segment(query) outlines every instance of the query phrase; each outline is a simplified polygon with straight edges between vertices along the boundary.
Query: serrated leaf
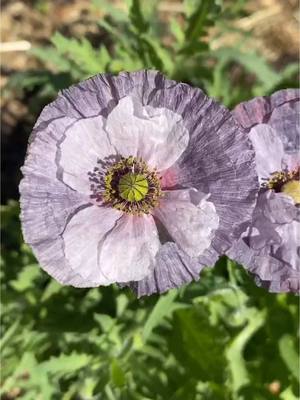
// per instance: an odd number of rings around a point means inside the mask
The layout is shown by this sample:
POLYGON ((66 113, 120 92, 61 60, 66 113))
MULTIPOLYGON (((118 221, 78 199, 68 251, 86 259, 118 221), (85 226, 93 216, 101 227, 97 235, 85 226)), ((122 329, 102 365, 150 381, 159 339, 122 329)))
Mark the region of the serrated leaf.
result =
POLYGON ((149 316, 144 326, 142 336, 145 343, 149 338, 154 328, 161 323, 162 319, 166 316, 171 314, 175 310, 172 306, 174 302, 177 295, 177 291, 175 289, 170 291, 166 294, 160 297, 157 302, 149 316))
POLYGON ((149 26, 147 22, 144 18, 141 8, 140 0, 131 0, 131 5, 129 11, 129 17, 131 22, 133 26, 139 34, 141 34, 147 32, 149 26))
POLYGON ((169 50, 168 50, 161 45, 159 41, 153 38, 147 36, 144 39, 155 53, 159 64, 161 63, 163 69, 168 75, 172 75, 174 67, 174 64, 172 55, 169 50))
POLYGON ((89 365, 91 359, 87 354, 74 352, 70 354, 62 354, 59 356, 50 358, 50 360, 43 362, 39 364, 39 368, 44 372, 51 375, 57 375, 62 376, 68 374, 73 373, 82 368, 89 365))
POLYGON ((16 333, 19 327, 20 323, 20 319, 17 319, 9 328, 4 334, 0 341, 0 347, 2 353, 3 351, 3 349, 10 340, 16 333))
POLYGON ((57 31, 51 39, 51 40, 54 45, 59 53, 68 57, 83 71, 90 75, 98 73, 105 69, 107 61, 107 59, 103 58, 104 53, 99 50, 93 48, 90 42, 86 38, 82 38, 81 40, 72 39, 68 39, 58 32, 57 31))
POLYGON ((217 7, 214 1, 210 0, 200 0, 196 3, 197 5, 193 11, 188 18, 187 25, 185 31, 185 37, 188 42, 192 42, 198 39, 203 33, 205 31, 205 27, 209 25, 210 22, 209 17, 211 12, 216 12, 217 7))
POLYGON ((30 52, 31 54, 48 65, 48 64, 52 65, 56 67, 58 71, 60 71, 64 72, 72 70, 72 65, 68 59, 62 54, 61 54, 54 48, 49 46, 44 48, 39 47, 33 48, 30 52))

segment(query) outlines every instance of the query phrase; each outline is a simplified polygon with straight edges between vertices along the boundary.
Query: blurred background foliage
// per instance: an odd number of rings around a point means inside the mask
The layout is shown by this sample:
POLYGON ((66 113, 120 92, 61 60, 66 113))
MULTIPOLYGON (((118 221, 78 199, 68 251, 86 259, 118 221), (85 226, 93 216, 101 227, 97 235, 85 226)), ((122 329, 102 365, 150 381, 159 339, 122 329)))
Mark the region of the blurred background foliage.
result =
POLYGON ((167 76, 199 87, 231 108, 238 103, 257 95, 267 95, 280 88, 298 87, 298 63, 299 31, 297 18, 298 2, 291 0, 170 0, 166 1, 154 0, 85 0, 59 1, 38 0, 34 1, 2 1, 2 40, 9 43, 23 40, 24 51, 6 51, 2 57, 1 76, 2 142, 2 256, 1 281, 2 323, 1 328, 2 380, 0 388, 1 399, 52 400, 136 400, 266 400, 271 399, 294 400, 299 399, 299 360, 297 352, 299 315, 298 297, 284 294, 275 295, 257 287, 244 270, 226 258, 220 259, 215 268, 203 271, 199 282, 166 294, 137 300, 131 292, 113 287, 86 290, 60 286, 38 267, 30 249, 23 243, 20 229, 17 188, 29 133, 42 107, 54 98, 59 90, 97 73, 154 68, 163 71, 167 76))

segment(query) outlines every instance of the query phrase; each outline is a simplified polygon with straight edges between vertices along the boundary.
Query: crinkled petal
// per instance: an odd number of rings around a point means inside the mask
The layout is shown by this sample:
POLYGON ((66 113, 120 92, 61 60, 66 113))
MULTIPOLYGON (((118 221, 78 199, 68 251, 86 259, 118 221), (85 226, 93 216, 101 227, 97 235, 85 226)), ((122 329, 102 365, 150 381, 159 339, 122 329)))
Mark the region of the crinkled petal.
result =
POLYGON ((282 141, 286 153, 293 152, 300 149, 300 121, 299 117, 300 111, 300 89, 285 89, 276 92, 268 97, 257 97, 249 101, 240 103, 233 111, 234 116, 244 129, 248 132, 253 128, 261 124, 268 124, 271 128, 275 130, 278 136, 282 141))
POLYGON ((249 246, 247 237, 240 238, 232 247, 227 254, 231 258, 235 260, 245 267, 255 278, 257 284, 267 289, 271 292, 289 292, 300 293, 300 270, 299 247, 299 233, 300 225, 298 221, 295 223, 281 225, 284 231, 279 232, 277 243, 271 243, 261 249, 255 250, 249 246))
POLYGON ((59 237, 71 215, 82 207, 89 205, 89 199, 63 185, 62 183, 53 181, 43 176, 33 174, 27 176, 22 180, 19 188, 21 196, 21 218, 24 238, 27 243, 33 246, 36 243, 59 237))
POLYGON ((143 279, 139 281, 130 283, 130 287, 137 295, 139 297, 156 293, 163 293, 173 288, 179 287, 182 285, 199 279, 199 273, 204 266, 200 264, 197 260, 191 258, 174 243, 168 242, 162 245, 156 257, 156 267, 143 279))
POLYGON ((131 216, 123 215, 116 225, 104 238, 99 248, 99 263, 101 271, 106 278, 115 282, 124 282, 141 280, 155 267, 155 258, 160 246, 157 229, 152 216, 131 216))
POLYGON ((115 154, 114 148, 110 144, 105 131, 103 129, 103 119, 100 115, 92 118, 82 119, 74 123, 70 128, 65 131, 65 137, 63 141, 59 143, 59 165, 62 175, 62 180, 69 186, 79 192, 91 194, 91 184, 88 173, 93 171, 95 167, 101 168, 98 162, 115 154))
MULTIPOLYGON (((255 276, 258 284, 273 292, 299 292, 300 267, 299 234, 300 209, 294 203, 293 199, 286 194, 262 189, 259 194, 251 225, 242 233, 241 237, 230 250, 229 256, 237 260, 255 276)), ((249 135, 256 136, 259 142, 264 141, 263 134, 267 125, 277 143, 281 142, 282 146, 277 145, 277 151, 269 151, 271 146, 254 146, 257 152, 261 151, 259 158, 263 159, 263 153, 268 160, 267 164, 275 166, 281 157, 281 166, 278 170, 286 169, 291 170, 299 166, 299 144, 300 130, 299 126, 300 96, 300 90, 289 89, 278 92, 269 97, 258 97, 248 102, 242 103, 234 110, 235 117, 249 135), (284 154, 279 150, 280 146, 284 150, 284 154)))
POLYGON ((246 268, 255 278, 256 283, 260 286, 262 286, 272 292, 293 292, 298 293, 300 290, 300 272, 281 260, 269 256, 268 251, 271 248, 265 248, 264 252, 256 252, 247 245, 243 237, 236 242, 234 244, 228 253, 228 256, 236 261, 246 268))
MULTIPOLYGON (((62 147, 65 151, 66 140, 73 127, 88 120, 105 118, 104 126, 109 140, 111 132, 107 130, 108 119, 125 98, 133 98, 134 112, 131 121, 141 120, 156 130, 147 134, 147 141, 145 135, 138 134, 139 141, 132 140, 137 149, 135 154, 146 159, 151 166, 157 165, 160 171, 171 167, 174 179, 169 189, 195 188, 209 196, 209 201, 214 205, 219 221, 209 246, 197 259, 197 265, 212 265, 220 255, 229 247, 251 215, 257 191, 257 178, 253 164, 254 158, 252 149, 228 111, 204 94, 201 90, 168 79, 157 71, 141 71, 132 73, 122 73, 117 76, 100 74, 61 92, 56 100, 44 109, 31 136, 28 154, 23 171, 25 179, 45 181, 41 202, 38 206, 42 208, 45 203, 44 198, 48 197, 46 211, 35 218, 35 224, 43 227, 49 223, 48 213, 59 219, 63 205, 71 201, 61 221, 49 224, 58 227, 39 242, 38 234, 29 229, 26 240, 29 244, 34 238, 34 251, 43 267, 58 280, 76 286, 98 286, 95 282, 85 279, 73 269, 65 255, 62 234, 76 214, 92 206, 87 196, 88 185, 75 179, 74 175, 81 179, 81 173, 94 162, 89 158, 83 169, 74 170, 70 157, 74 143, 69 146, 63 157, 65 164, 61 165, 62 147), (55 207, 59 203, 58 211, 51 209, 49 197, 55 207), (164 142, 158 141, 157 132, 164 138, 164 142), (57 189, 60 193, 57 199, 57 189)), ((142 280, 156 270, 155 258, 160 248, 159 242, 151 217, 142 217, 152 221, 146 228, 142 222, 134 227, 127 222, 128 217, 124 216, 101 242, 100 263, 101 271, 108 281, 142 280), (119 276, 115 267, 121 258, 125 258, 119 276), (141 260, 141 268, 136 270, 138 264, 134 262, 133 271, 127 266, 136 259, 141 260), (136 231, 140 234, 135 249, 131 251, 136 231), (121 242, 130 244, 124 253, 121 242), (150 237, 150 247, 145 246, 146 238, 150 237)), ((30 184, 21 194, 25 208, 29 204, 24 196, 30 197, 36 188, 30 184)), ((114 126, 120 127, 128 121, 127 117, 122 121, 116 117, 114 126)), ((191 251, 195 241, 186 239, 184 246, 191 251)), ((30 215, 33 210, 23 210, 24 215, 30 215)), ((90 155, 91 148, 84 151, 90 155)), ((74 161, 80 161, 75 154, 74 161)), ((168 170, 163 172, 164 176, 168 175, 168 170)), ((181 248, 181 253, 188 257, 181 248)))
MULTIPOLYGON (((82 286, 83 278, 75 271, 70 266, 65 256, 64 245, 62 234, 70 219, 83 210, 90 206, 87 200, 77 193, 72 191, 61 184, 54 184, 43 179, 37 182, 36 191, 32 191, 33 178, 25 178, 20 185, 21 199, 21 213, 22 229, 25 242, 29 244, 43 269, 62 284, 70 284, 77 283, 73 286, 82 286), (47 191, 43 186, 47 186, 47 191)), ((96 286, 90 282, 87 286, 96 286)))
POLYGON ((160 220, 167 230, 170 235, 179 247, 192 257, 196 257, 203 253, 210 245, 216 229, 218 228, 219 220, 216 210, 213 204, 204 197, 199 202, 197 198, 198 192, 193 190, 177 190, 165 192, 158 208, 154 210, 154 215, 160 220))
POLYGON ((253 145, 255 152, 255 156, 257 172, 260 179, 263 180, 269 179, 272 173, 282 170, 284 154, 284 149, 283 144, 281 140, 273 129, 269 126, 265 124, 260 124, 254 128, 250 131, 249 136, 253 145))
MULTIPOLYGON (((268 122, 271 119, 277 121, 280 114, 280 110, 285 110, 281 115, 282 118, 283 114, 288 114, 286 118, 293 118, 295 111, 299 108, 300 90, 298 89, 283 89, 274 93, 270 96, 260 97, 256 97, 248 101, 243 102, 236 106, 234 110, 234 113, 239 122, 245 129, 250 130, 252 126, 259 124, 268 122), (276 119, 273 114, 276 109, 276 119), (290 110, 288 113, 285 111, 290 110)), ((291 125, 293 132, 295 129, 295 124, 291 125)))
MULTIPOLYGON (((272 258, 283 265, 288 265, 291 271, 299 267, 300 256, 296 245, 299 234, 297 237, 297 227, 300 228, 300 210, 295 207, 291 198, 281 193, 275 193, 272 191, 268 191, 260 193, 256 209, 254 211, 252 224, 248 231, 243 235, 243 239, 259 259, 260 268, 266 270, 272 258)), ((260 277, 265 280, 265 272, 261 272, 260 277)), ((270 275, 268 279, 272 279, 270 275)))
POLYGON ((159 170, 164 170, 173 164, 180 156, 186 148, 189 140, 189 133, 183 124, 181 116, 165 108, 154 108, 150 106, 142 107, 140 99, 128 96, 121 99, 118 104, 112 111, 107 118, 106 127, 111 143, 116 149, 118 153, 125 157, 133 156, 141 158, 151 167, 155 167, 159 170))
POLYGON ((162 183, 164 188, 170 189, 187 188, 195 188, 201 192, 210 195, 209 200, 214 206, 219 219, 219 224, 210 246, 201 257, 201 261, 213 266, 220 254, 224 254, 243 230, 245 225, 250 221, 257 197, 258 181, 255 165, 254 153, 250 142, 234 120, 230 112, 222 106, 205 96, 201 90, 192 88, 182 84, 156 93, 151 98, 151 106, 155 106, 161 102, 166 106, 177 112, 181 113, 185 124, 191 134, 187 149, 172 167, 163 172, 162 183), (181 103, 174 100, 180 91, 183 93, 181 103))
POLYGON ((293 270, 298 273, 300 278, 300 222, 295 220, 290 223, 276 226, 276 231, 281 238, 281 242, 280 246, 273 248, 274 253, 275 253, 277 258, 282 260, 290 265, 293 270))
POLYGON ((281 276, 280 275, 279 280, 276 280, 273 276, 272 280, 268 281, 264 281, 259 278, 260 277, 255 276, 255 280, 258 286, 260 286, 268 290, 269 292, 274 293, 287 293, 291 292, 296 294, 300 294, 300 274, 293 276, 288 272, 290 271, 286 271, 285 278, 281 276))
POLYGON ((62 235, 64 243, 65 256, 69 264, 74 271, 82 277, 82 281, 88 281, 98 285, 109 285, 115 281, 109 279, 102 273, 100 263, 100 253, 101 245, 107 234, 116 226, 117 222, 122 216, 121 212, 111 208, 92 206, 82 210, 72 217, 62 235))
POLYGON ((276 230, 276 226, 282 224, 289 224, 295 219, 300 219, 299 210, 294 205, 293 201, 290 197, 280 193, 276 193, 270 190, 260 192, 256 208, 253 215, 252 223, 247 233, 248 241, 250 247, 256 250, 262 249, 267 246, 281 242, 280 236, 276 230))
POLYGON ((284 224, 291 223, 293 220, 300 219, 300 212, 299 208, 295 206, 293 199, 289 196, 283 193, 276 193, 272 190, 268 190, 268 191, 260 193, 258 201, 258 207, 255 211, 253 219, 256 225, 261 223, 260 216, 256 216, 258 211, 261 210, 266 220, 268 220, 274 224, 284 224))

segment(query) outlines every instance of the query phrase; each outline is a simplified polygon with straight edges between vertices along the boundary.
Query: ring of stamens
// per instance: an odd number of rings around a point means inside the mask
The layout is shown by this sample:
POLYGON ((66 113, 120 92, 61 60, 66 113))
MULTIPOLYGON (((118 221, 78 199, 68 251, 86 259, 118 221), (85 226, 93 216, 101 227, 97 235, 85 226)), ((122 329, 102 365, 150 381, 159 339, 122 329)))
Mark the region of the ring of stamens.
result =
POLYGON ((159 199, 162 195, 159 178, 157 174, 156 170, 150 170, 147 165, 143 160, 131 156, 127 158, 123 158, 108 169, 104 178, 105 190, 103 196, 103 200, 108 204, 115 208, 128 214, 138 215, 147 214, 155 207, 158 205, 159 199))
POLYGON ((269 179, 261 185, 264 188, 273 190, 276 192, 282 192, 288 195, 293 198, 293 199, 296 204, 300 203, 300 186, 299 175, 300 169, 299 167, 291 171, 286 170, 273 173, 269 179))

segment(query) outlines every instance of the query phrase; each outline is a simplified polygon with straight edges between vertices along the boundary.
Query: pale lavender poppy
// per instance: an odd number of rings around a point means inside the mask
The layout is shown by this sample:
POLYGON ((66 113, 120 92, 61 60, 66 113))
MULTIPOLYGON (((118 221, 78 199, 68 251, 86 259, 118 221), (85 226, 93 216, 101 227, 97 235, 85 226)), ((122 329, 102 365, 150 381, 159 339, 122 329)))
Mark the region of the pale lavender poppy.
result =
POLYGON ((225 252, 239 235, 243 225, 251 218, 257 191, 257 176, 254 166, 254 152, 228 110, 208 97, 199 89, 167 79, 157 71, 141 71, 132 73, 121 73, 117 76, 106 74, 97 75, 60 93, 57 99, 43 110, 33 130, 23 171, 24 177, 20 185, 22 211, 21 216, 25 241, 31 246, 42 268, 61 283, 78 287, 94 287, 115 282, 131 286, 139 296, 164 291, 198 278, 200 270, 205 266, 212 266, 221 254, 225 252))
POLYGON ((252 141, 256 154, 256 165, 261 187, 251 226, 243 233, 241 238, 228 253, 230 257, 237 260, 255 275, 257 283, 267 288, 272 292, 298 292, 300 285, 300 207, 300 184, 299 179, 300 151, 300 91, 295 89, 280 90, 269 97, 259 97, 247 102, 239 104, 234 111, 235 117, 243 127, 252 141))

